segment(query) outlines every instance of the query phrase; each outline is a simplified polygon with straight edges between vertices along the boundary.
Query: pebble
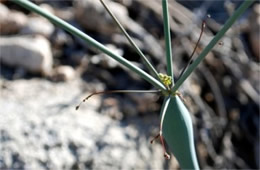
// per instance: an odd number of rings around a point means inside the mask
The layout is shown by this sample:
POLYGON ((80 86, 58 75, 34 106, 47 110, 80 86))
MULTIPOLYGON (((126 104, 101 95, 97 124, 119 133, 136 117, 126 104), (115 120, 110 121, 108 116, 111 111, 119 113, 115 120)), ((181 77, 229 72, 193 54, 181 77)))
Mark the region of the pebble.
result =
MULTIPOLYGON (((87 0, 83 0, 85 1, 76 1, 74 2, 75 12, 75 17, 76 19, 85 29, 92 30, 99 32, 105 35, 108 35, 115 32, 116 31, 118 31, 117 26, 111 17, 99 1, 87 0)), ((113 13, 117 18, 122 25, 124 26, 128 20, 128 12, 125 6, 122 5, 118 3, 110 1, 106 1, 107 4, 113 13)))
POLYGON ((62 66, 58 66, 58 67, 54 69, 53 73, 52 78, 54 81, 69 81, 75 78, 76 74, 75 75, 75 71, 71 66, 67 66, 63 65, 62 66))
POLYGON ((39 34, 45 36, 47 38, 49 38, 52 34, 55 28, 54 25, 47 20, 41 17, 33 17, 29 18, 27 23, 25 27, 24 26, 20 33, 23 34, 34 34, 32 35, 39 34))
POLYGON ((253 52, 259 62, 260 60, 260 53, 259 49, 260 45, 260 38, 259 40, 260 34, 260 30, 259 32, 260 24, 260 4, 255 4, 253 8, 252 13, 250 19, 249 33, 249 37, 253 52))
POLYGON ((49 41, 45 38, 43 36, 37 35, 39 36, 20 36, 4 37, 2 36, 0 40, 0 58, 3 63, 9 66, 15 67, 19 67, 23 68, 28 71, 34 73, 40 73, 44 75, 48 75, 50 74, 52 70, 53 58, 51 50, 49 41))
MULTIPOLYGON (((102 53, 92 56, 91 60, 89 61, 93 64, 99 64, 103 66, 105 68, 115 68, 119 66, 119 63, 107 55, 103 53, 102 53)), ((119 55, 122 56, 124 52, 123 51, 112 44, 107 44, 106 47, 107 47, 114 52, 114 53, 119 55)))
POLYGON ((19 32, 26 24, 27 22, 27 18, 23 13, 15 11, 10 11, 7 7, 0 3, 0 34, 4 35, 15 34, 19 32))

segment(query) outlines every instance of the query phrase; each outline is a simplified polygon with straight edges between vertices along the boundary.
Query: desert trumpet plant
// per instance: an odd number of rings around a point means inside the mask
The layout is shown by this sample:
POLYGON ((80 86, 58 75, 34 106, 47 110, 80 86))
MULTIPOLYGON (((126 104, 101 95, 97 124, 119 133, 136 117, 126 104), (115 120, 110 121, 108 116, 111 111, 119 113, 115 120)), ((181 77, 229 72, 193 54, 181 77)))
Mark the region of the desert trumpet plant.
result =
MULTIPOLYGON (((250 0, 245 0, 226 22, 222 28, 210 42, 196 59, 182 72, 176 83, 173 80, 174 75, 172 65, 172 51, 168 14, 168 0, 162 0, 163 17, 165 38, 167 69, 167 75, 163 74, 159 74, 130 37, 113 15, 108 6, 106 5, 104 0, 100 0, 103 5, 114 19, 122 31, 126 36, 130 43, 140 56, 148 69, 153 75, 149 74, 122 57, 116 54, 109 49, 86 34, 52 14, 42 9, 28 0, 12 0, 12 2, 16 3, 46 18, 58 26, 64 29, 72 34, 81 38, 87 43, 95 47, 117 61, 130 70, 134 72, 154 86, 157 90, 151 92, 161 93, 165 98, 161 110, 161 119, 159 135, 157 135, 158 139, 160 137, 161 142, 165 150, 164 156, 169 160, 170 156, 166 151, 164 139, 178 161, 182 169, 199 169, 199 166, 195 150, 193 131, 191 118, 188 110, 185 106, 180 98, 179 98, 177 90, 205 57, 209 52, 219 41, 233 24, 245 11, 254 1, 250 0)), ((128 91, 109 91, 112 92, 117 92, 122 93, 128 91)), ((91 95, 100 94, 103 92, 98 92, 91 95)), ((134 91, 137 92, 148 92, 146 91, 134 91)), ((82 101, 88 100, 89 96, 82 101)))

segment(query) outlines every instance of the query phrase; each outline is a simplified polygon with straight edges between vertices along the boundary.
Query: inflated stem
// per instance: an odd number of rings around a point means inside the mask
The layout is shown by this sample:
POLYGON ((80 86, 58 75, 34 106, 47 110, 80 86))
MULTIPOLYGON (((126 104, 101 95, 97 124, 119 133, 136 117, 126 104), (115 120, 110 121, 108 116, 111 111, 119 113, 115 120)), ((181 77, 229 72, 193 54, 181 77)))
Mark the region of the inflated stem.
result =
POLYGON ((160 82, 151 76, 147 73, 119 55, 118 55, 106 47, 78 29, 69 24, 61 19, 46 11, 42 9, 28 0, 15 0, 11 1, 14 2, 22 6, 27 9, 36 13, 46 18, 55 24, 59 26, 74 35, 79 37, 89 44, 95 47, 101 51, 108 55, 129 69, 134 72, 154 86, 164 91, 166 90, 166 87, 160 82))
POLYGON ((194 142, 194 137, 193 133, 192 122, 189 111, 187 109, 181 100, 178 96, 175 96, 170 98, 169 104, 163 106, 167 106, 165 116, 161 115, 161 118, 163 118, 162 132, 164 139, 165 137, 166 142, 170 149, 171 150, 178 161, 181 168, 182 169, 193 169, 197 170, 200 168, 199 167, 196 154, 194 142))
POLYGON ((172 64, 172 57, 171 42, 170 27, 169 23, 168 6, 168 0, 162 0, 163 17, 164 29, 165 44, 166 48, 166 53, 167 69, 167 74, 172 77, 172 84, 174 84, 174 78, 172 64))
POLYGON ((218 42, 224 35, 227 31, 234 23, 245 11, 254 1, 252 0, 245 0, 240 6, 234 13, 226 22, 222 28, 211 41, 197 58, 189 67, 185 73, 181 76, 172 89, 173 92, 177 91, 178 89, 182 84, 195 69, 196 69, 199 64, 206 56, 211 50, 218 42))

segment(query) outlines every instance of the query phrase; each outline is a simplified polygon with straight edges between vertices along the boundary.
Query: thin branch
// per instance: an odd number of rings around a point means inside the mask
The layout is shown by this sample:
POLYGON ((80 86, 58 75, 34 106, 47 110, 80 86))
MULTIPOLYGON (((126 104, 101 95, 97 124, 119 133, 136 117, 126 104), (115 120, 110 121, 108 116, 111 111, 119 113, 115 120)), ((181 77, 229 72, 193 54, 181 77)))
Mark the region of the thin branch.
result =
POLYGON ((186 66, 184 67, 177 80, 178 81, 180 77, 181 77, 188 67, 192 62, 193 61, 193 57, 195 53, 201 39, 202 35, 204 31, 205 25, 205 21, 203 21, 201 26, 201 30, 199 38, 192 53, 189 58, 189 60, 186 66))
POLYGON ((165 144, 162 129, 163 131, 163 126, 164 118, 168 108, 170 100, 171 100, 171 97, 168 97, 164 99, 164 102, 161 110, 161 114, 160 127, 159 134, 154 137, 150 142, 151 142, 151 144, 158 138, 160 138, 160 141, 162 145, 164 151, 164 155, 165 159, 169 160, 170 159, 170 155, 168 154, 166 150, 166 146, 165 144))
POLYGON ((160 90, 111 90, 109 91, 104 91, 96 92, 92 93, 83 99, 81 103, 78 105, 77 105, 75 109, 78 110, 81 104, 87 100, 91 97, 95 95, 106 94, 122 93, 158 93, 162 91, 160 90))

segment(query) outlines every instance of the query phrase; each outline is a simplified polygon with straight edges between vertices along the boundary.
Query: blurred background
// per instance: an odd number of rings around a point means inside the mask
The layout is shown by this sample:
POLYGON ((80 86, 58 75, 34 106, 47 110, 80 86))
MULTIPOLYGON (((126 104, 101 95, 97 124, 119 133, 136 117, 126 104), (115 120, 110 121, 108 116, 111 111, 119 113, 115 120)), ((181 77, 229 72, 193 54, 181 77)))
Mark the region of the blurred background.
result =
MULTIPOLYGON (((0 0, 0 57, 1 61, 0 90, 0 169, 178 169, 179 165, 173 156, 168 162, 163 158, 163 150, 159 141, 151 145, 150 141, 159 131, 159 115, 162 99, 159 95, 150 93, 134 94, 116 94, 94 96, 83 104, 77 112, 75 108, 83 98, 95 91, 130 89, 147 90, 154 89, 151 85, 110 58, 80 39, 57 27, 45 19, 16 5, 10 0, 0 0)), ((259 74, 260 70, 259 63, 260 58, 259 45, 260 5, 256 1, 232 27, 180 89, 193 121, 197 153, 201 169, 259 169, 259 74)), ((200 34, 202 20, 206 20, 206 27, 194 58, 198 55, 220 29, 225 22, 242 1, 218 1, 181 1, 169 0, 169 8, 171 27, 174 74, 177 78, 192 52, 200 34), (208 13, 212 18, 207 18, 208 13)), ((32 0, 39 6, 61 18, 147 71, 140 59, 98 0, 32 0)), ((106 0, 108 5, 131 36, 159 72, 165 73, 166 69, 161 0, 106 0)))

